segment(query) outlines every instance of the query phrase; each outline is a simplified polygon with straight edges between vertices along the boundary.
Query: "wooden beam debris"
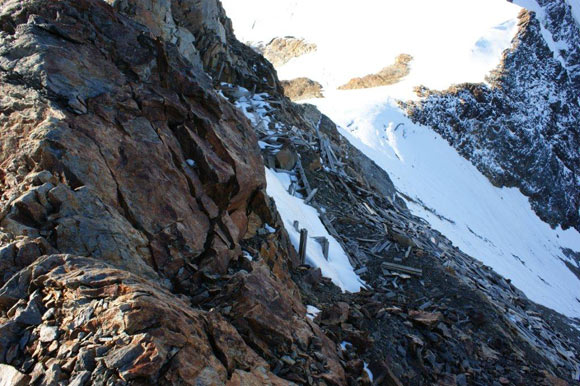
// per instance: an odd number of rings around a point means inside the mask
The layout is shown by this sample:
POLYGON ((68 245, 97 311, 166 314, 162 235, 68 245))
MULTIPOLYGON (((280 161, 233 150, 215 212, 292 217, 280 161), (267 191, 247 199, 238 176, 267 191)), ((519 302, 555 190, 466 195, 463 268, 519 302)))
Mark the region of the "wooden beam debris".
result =
POLYGON ((293 197, 296 192, 296 184, 293 180, 293 183, 292 181, 289 187, 288 192, 293 197))
POLYGON ((304 201, 307 204, 312 200, 318 191, 318 188, 315 188, 315 189, 311 191, 309 195, 308 195, 304 201))
POLYGON ((293 226, 296 231, 296 232, 300 232, 299 225, 299 221, 295 220, 293 223, 293 226))
POLYGON ((388 250, 391 246, 391 244, 389 240, 385 240, 384 242, 380 242, 375 245, 371 250, 371 252, 375 253, 380 253, 384 250, 386 249, 388 252, 388 250))
POLYGON ((299 174, 299 176, 308 196, 312 193, 312 190, 307 178, 304 170, 302 165, 300 157, 297 158, 296 166, 298 170, 299 174))
POLYGON ((420 269, 393 263, 383 262, 381 265, 383 268, 396 271, 402 272, 417 276, 422 276, 422 270, 420 269))

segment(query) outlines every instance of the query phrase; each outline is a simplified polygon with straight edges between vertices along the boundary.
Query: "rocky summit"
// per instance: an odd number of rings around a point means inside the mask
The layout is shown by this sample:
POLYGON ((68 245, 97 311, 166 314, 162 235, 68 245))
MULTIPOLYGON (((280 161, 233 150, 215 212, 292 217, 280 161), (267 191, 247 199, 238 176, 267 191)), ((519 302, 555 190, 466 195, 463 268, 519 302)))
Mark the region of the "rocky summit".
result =
MULTIPOLYGON (((566 385, 576 381, 580 371, 580 331, 573 320, 534 303, 506 279, 452 245, 446 237, 412 214, 387 173, 342 137, 336 125, 312 105, 296 105, 288 99, 272 65, 258 53, 236 40, 231 23, 218 0, 0 0, 0 385, 403 385, 566 385), (293 242, 294 229, 281 215, 284 204, 269 197, 266 180, 272 170, 289 177, 293 198, 301 197, 329 235, 303 238, 329 261, 329 248, 342 248, 360 285, 360 292, 344 291, 293 242)), ((302 54, 316 47, 294 40, 277 44, 302 54)), ((405 68, 392 76, 401 77, 410 57, 397 61, 405 68)), ((563 105, 557 110, 568 117, 574 112, 563 105)), ((575 217, 554 217, 575 226, 575 217)))

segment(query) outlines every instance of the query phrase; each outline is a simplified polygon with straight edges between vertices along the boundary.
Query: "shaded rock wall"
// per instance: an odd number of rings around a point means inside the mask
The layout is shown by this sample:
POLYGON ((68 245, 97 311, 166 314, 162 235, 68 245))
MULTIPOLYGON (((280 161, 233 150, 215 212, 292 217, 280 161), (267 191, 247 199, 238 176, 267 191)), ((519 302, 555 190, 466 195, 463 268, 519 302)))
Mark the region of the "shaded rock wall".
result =
POLYGON ((232 24, 218 0, 168 0, 158 1, 148 0, 144 1, 126 0, 105 0, 119 11, 149 28, 154 36, 175 44, 179 52, 193 64, 197 66, 201 65, 207 73, 213 77, 215 82, 227 82, 233 84, 238 84, 250 89, 257 87, 258 91, 281 93, 277 77, 272 65, 251 49, 238 41, 234 36, 232 24))

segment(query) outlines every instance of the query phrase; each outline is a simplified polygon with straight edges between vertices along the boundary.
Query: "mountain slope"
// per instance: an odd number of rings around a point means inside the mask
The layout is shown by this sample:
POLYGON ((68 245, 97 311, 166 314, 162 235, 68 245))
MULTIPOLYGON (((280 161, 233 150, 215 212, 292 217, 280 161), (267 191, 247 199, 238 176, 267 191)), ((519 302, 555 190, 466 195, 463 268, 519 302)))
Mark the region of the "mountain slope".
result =
MULTIPOLYGON (((355 146, 356 142, 312 105, 296 105, 282 95, 276 72, 265 59, 237 41, 218 0, 177 0, 167 1, 31 0, 0 2, 0 384, 74 385, 101 384, 289 385, 454 384, 484 383, 543 384, 578 379, 579 331, 574 321, 532 302, 508 280, 455 247, 450 240, 409 210, 417 211, 414 201, 396 189, 389 175, 355 146), (308 230, 304 256, 298 256, 300 229, 308 230)), ((381 106, 395 121, 404 118, 389 106, 381 106)))

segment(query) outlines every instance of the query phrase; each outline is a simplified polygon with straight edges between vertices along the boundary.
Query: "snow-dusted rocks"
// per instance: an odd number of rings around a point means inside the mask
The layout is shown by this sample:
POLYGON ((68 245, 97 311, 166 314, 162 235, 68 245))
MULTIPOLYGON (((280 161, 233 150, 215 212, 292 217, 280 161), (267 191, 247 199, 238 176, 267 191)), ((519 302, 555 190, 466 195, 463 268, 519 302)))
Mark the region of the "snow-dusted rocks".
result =
MULTIPOLYGON (((505 53, 502 63, 489 77, 490 85, 470 84, 455 86, 444 92, 421 91, 425 99, 407 105, 408 113, 413 121, 429 126, 444 137, 462 155, 468 159, 497 186, 517 187, 529 198, 536 213, 545 221, 554 226, 559 225, 580 229, 580 108, 578 96, 579 85, 575 77, 575 68, 580 66, 580 60, 573 66, 574 56, 572 52, 563 66, 560 52, 553 53, 554 46, 545 40, 544 30, 534 13, 523 12, 520 17, 519 30, 512 48, 505 53)), ((580 46, 580 34, 570 34, 569 47, 580 46)))

